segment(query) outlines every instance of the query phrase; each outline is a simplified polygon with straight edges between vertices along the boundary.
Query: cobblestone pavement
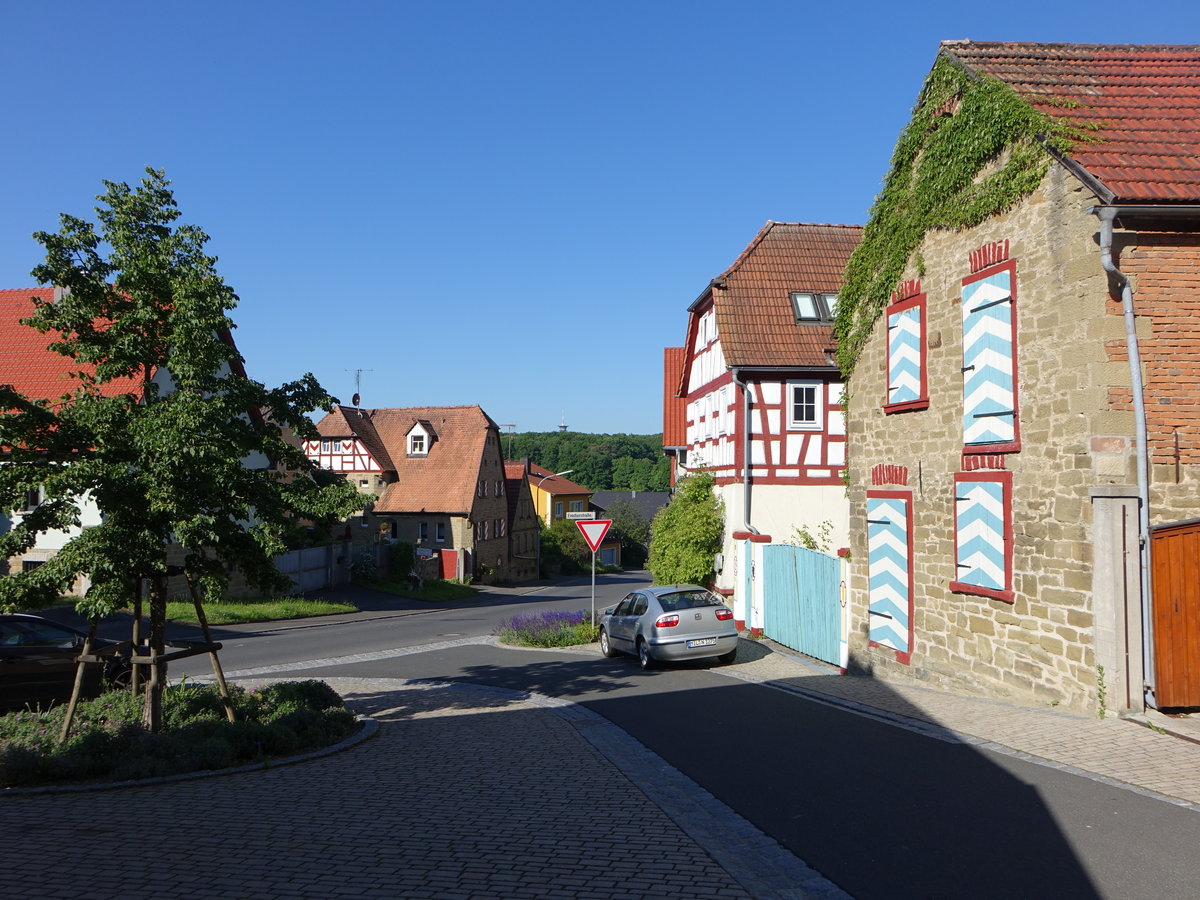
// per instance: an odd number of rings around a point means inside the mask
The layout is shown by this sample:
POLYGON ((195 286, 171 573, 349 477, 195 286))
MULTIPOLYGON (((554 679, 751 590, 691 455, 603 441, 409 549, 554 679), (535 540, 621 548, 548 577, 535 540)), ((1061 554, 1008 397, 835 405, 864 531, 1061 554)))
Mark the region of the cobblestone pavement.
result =
MULTIPOLYGON (((9 898, 337 898, 564 898, 830 898, 847 896, 780 845, 604 718, 568 701, 468 685, 328 678, 356 709, 380 723, 375 735, 342 752, 272 769, 90 792, 11 793, 0 796, 0 835, 7 859, 38 862, 8 867, 4 878, 9 898)), ((1200 810, 1200 744, 1121 719, 1084 717, 957 696, 912 685, 836 675, 836 671, 768 643, 742 642, 737 663, 712 672, 798 694, 943 740, 963 742, 1073 772, 1200 810)), ((462 638, 428 646, 302 664, 348 663, 485 641, 462 638)), ((230 672, 235 677, 266 680, 294 666, 230 672)))
POLYGON ((399 680, 327 679, 355 708, 380 723, 376 735, 343 752, 271 769, 98 791, 15 793, 0 797, 0 838, 6 850, 5 893, 8 898, 335 898, 562 898, 568 900, 644 897, 713 900, 744 898, 842 898, 847 896, 771 839, 605 719, 573 704, 473 686, 416 684, 399 680))

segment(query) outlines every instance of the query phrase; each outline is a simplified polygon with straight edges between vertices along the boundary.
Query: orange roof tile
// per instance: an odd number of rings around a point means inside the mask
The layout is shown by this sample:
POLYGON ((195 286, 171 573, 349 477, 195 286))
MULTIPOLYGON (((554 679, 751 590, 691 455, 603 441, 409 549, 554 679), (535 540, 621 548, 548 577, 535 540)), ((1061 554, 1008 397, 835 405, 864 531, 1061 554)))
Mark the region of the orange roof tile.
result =
MULTIPOLYGON (((73 359, 48 349, 48 344, 60 338, 57 332, 42 333, 31 327, 21 324, 19 320, 34 313, 34 307, 30 298, 34 296, 46 300, 53 300, 54 287, 0 290, 0 344, 3 348, 0 358, 0 384, 7 384, 30 399, 51 400, 73 392, 80 382, 70 374, 79 371, 93 372, 91 367, 76 363, 73 359)), ((140 391, 140 383, 135 379, 117 379, 99 386, 103 395, 110 396, 140 391)))
POLYGON ((716 312, 717 328, 727 365, 748 367, 829 366, 824 350, 834 347, 831 325, 797 325, 791 301, 792 292, 838 293, 847 260, 862 237, 862 226, 768 222, 732 265, 714 281, 702 298, 711 294, 716 312))
POLYGON ((584 487, 561 476, 556 476, 548 469, 536 464, 530 463, 530 482, 544 491, 552 495, 586 494, 590 496, 592 492, 588 488, 584 487))
POLYGON ((682 447, 686 445, 686 399, 677 397, 685 361, 685 347, 669 347, 664 349, 663 426, 662 443, 664 447, 682 447))
POLYGON ((1193 203, 1200 201, 1200 46, 1130 45, 949 41, 941 44, 941 53, 974 71, 1003 80, 1043 113, 1097 126, 1098 142, 1082 142, 1073 147, 1067 162, 1076 164, 1104 202, 1193 203))
POLYGON ((488 433, 500 434, 498 427, 478 405, 449 407, 392 408, 365 410, 339 406, 317 423, 318 432, 327 437, 358 435, 381 465, 396 473, 396 481, 387 485, 374 507, 377 513, 438 513, 466 515, 472 509, 488 433), (407 434, 418 421, 430 423, 437 435, 425 456, 407 456, 407 434))

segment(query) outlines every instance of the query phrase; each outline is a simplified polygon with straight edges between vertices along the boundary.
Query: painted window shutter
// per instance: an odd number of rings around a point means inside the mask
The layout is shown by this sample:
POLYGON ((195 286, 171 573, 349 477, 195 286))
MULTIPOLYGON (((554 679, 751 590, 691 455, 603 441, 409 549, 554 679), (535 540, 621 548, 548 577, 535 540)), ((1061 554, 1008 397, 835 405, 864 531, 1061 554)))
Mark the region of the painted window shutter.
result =
POLYGON ((909 566, 910 550, 908 520, 909 499, 898 497, 872 497, 868 495, 867 504, 869 598, 869 639, 874 643, 891 648, 901 653, 910 653, 910 589, 909 566))
POLYGON ((957 581, 959 586, 968 590, 974 588, 989 592, 1001 593, 1009 590, 1010 583, 1009 562, 1005 544, 1006 532, 1006 486, 1004 480, 975 477, 969 480, 958 478, 955 483, 956 549, 957 581))
POLYGON ((1013 333, 1012 269, 1005 269, 963 285, 962 294, 963 348, 963 440, 965 445, 1006 444, 1016 441, 1016 408, 1013 333))
POLYGON ((923 307, 915 305, 888 315, 888 381, 887 404, 895 404, 912 402, 922 399, 922 371, 921 336, 923 307))

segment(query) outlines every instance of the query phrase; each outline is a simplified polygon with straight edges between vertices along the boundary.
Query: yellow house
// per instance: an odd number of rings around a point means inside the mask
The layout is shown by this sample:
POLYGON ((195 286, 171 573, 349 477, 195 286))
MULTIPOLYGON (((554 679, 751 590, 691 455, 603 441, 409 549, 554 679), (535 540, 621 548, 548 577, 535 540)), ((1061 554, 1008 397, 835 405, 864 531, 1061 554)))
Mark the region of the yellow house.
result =
POLYGON ((588 512, 592 492, 564 477, 571 470, 555 473, 535 464, 527 463, 528 479, 535 512, 548 528, 559 520, 566 518, 569 512, 588 512))

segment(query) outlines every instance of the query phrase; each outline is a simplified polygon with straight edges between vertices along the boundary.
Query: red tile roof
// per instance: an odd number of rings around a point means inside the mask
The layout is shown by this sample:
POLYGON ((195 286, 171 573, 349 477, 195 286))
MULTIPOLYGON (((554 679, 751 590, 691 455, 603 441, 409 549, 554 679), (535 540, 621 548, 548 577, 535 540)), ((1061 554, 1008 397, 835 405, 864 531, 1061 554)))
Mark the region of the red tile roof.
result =
POLYGON ((531 484, 552 495, 591 494, 590 490, 561 476, 553 477, 546 477, 543 481, 543 476, 551 476, 555 475, 550 470, 531 462, 529 479, 531 484))
MULTIPOLYGON (((45 400, 54 399, 73 392, 79 383, 70 373, 77 371, 93 371, 90 367, 79 364, 70 358, 49 350, 47 345, 60 337, 57 332, 42 333, 19 322, 20 318, 33 314, 35 308, 30 298, 36 296, 45 300, 53 300, 54 287, 39 288, 0 289, 0 379, 0 384, 9 384, 18 392, 32 399, 45 400)), ((108 396, 140 391, 140 382, 135 379, 118 379, 100 386, 101 393, 108 396)))
POLYGON ((686 355, 684 347, 669 347, 664 349, 663 423, 663 432, 662 443, 664 447, 686 447, 686 400, 676 396, 679 390, 686 355))
POLYGON ((506 495, 508 512, 508 520, 511 524, 516 522, 517 509, 520 499, 522 489, 528 497, 529 492, 525 479, 526 471, 524 463, 519 461, 505 461, 504 466, 506 495))
POLYGON ((317 430, 325 437, 345 437, 356 434, 364 442, 380 464, 396 473, 397 480, 387 485, 374 507, 377 513, 440 513, 466 515, 472 509, 489 432, 499 436, 499 428, 478 405, 449 407, 392 408, 365 410, 339 406, 318 423, 317 430), (426 456, 407 456, 407 434, 418 421, 430 423, 437 435, 426 456))
POLYGON ((1103 202, 1163 203, 1200 201, 1200 46, 1122 45, 948 41, 941 45, 941 53, 977 72, 1003 80, 1043 113, 1097 126, 1098 143, 1077 143, 1068 158, 1093 177, 1103 202))
POLYGON ((727 365, 752 367, 829 366, 824 350, 834 347, 831 325, 797 325, 790 297, 793 292, 838 293, 848 258, 861 239, 862 226, 767 222, 750 244, 702 297, 711 294, 715 307, 718 332, 727 365))

